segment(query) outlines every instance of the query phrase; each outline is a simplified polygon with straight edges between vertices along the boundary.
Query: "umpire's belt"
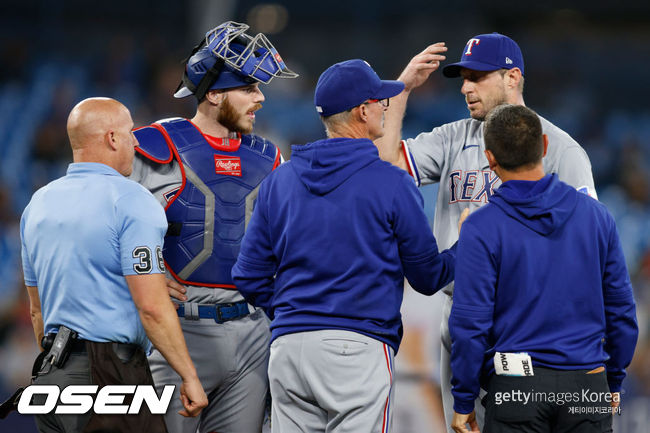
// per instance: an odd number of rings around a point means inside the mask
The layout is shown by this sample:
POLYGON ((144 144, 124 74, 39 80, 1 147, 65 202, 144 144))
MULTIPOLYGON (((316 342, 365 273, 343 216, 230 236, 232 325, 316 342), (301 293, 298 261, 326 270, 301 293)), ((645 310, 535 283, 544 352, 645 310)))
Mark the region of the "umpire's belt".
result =
POLYGON ((206 318, 212 319, 217 323, 222 323, 244 317, 250 314, 248 304, 244 301, 233 303, 211 304, 203 304, 189 303, 179 304, 177 311, 178 316, 190 320, 196 320, 206 318))
MULTIPOLYGON (((140 346, 136 344, 120 343, 112 342, 112 348, 117 357, 126 363, 133 355, 140 346)), ((88 352, 86 344, 90 340, 76 338, 73 339, 69 349, 70 353, 86 353, 88 352)), ((49 351, 53 343, 55 334, 49 334, 43 337, 42 342, 42 346, 46 353, 49 351)))

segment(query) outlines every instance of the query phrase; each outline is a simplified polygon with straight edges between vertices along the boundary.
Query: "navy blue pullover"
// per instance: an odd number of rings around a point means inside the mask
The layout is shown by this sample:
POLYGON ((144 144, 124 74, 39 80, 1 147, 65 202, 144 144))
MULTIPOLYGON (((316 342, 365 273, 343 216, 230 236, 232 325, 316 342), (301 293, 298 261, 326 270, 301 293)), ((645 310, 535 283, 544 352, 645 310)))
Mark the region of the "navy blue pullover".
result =
POLYGON ((242 243, 240 253, 232 273, 237 288, 247 301, 265 309, 271 320, 272 340, 284 334, 325 329, 342 329, 364 334, 390 345, 397 352, 402 335, 400 308, 403 296, 403 280, 405 275, 415 290, 427 295, 433 294, 453 279, 456 246, 440 253, 423 211, 423 200, 412 179, 406 172, 381 160, 373 143, 367 139, 334 138, 292 147, 292 159, 275 170, 261 184, 256 206, 242 243))
POLYGON ((556 175, 548 175, 538 181, 507 181, 497 190, 488 204, 471 214, 463 225, 459 238, 452 311, 449 321, 452 344, 451 362, 454 410, 459 413, 470 413, 479 392, 479 376, 484 387, 494 370, 493 357, 495 352, 528 352, 535 366, 566 370, 592 369, 605 365, 611 393, 619 391, 635 349, 638 332, 633 294, 614 220, 604 205, 558 180, 556 175))

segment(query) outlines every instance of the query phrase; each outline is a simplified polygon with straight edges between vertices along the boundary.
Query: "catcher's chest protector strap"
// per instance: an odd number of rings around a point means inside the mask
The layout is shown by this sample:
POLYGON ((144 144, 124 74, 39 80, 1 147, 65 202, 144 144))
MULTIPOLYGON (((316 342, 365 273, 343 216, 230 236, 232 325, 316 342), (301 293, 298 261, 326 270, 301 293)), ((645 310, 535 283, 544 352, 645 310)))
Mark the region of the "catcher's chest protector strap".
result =
MULTIPOLYGON (((175 119, 152 125, 166 140, 173 157, 179 162, 183 178, 182 186, 168 204, 166 211, 168 222, 176 228, 167 234, 163 251, 164 258, 168 268, 180 282, 191 285, 235 289, 230 273, 238 254, 246 223, 246 215, 251 213, 258 186, 267 174, 275 167, 279 152, 273 144, 257 136, 245 135, 230 146, 216 146, 205 138, 192 123, 184 119, 175 119)), ((167 155, 152 146, 146 146, 143 150, 163 164, 167 155)))

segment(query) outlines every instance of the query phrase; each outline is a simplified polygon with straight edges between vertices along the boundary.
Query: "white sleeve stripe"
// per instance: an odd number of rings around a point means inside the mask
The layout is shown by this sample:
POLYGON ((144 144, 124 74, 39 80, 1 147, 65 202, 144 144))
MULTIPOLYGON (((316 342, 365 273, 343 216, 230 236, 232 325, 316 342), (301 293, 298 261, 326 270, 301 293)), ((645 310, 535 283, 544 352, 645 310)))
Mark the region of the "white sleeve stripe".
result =
POLYGON ((409 150, 405 140, 401 140, 402 150, 404 154, 405 159, 408 173, 413 177, 415 182, 418 187, 421 185, 421 181, 417 167, 417 166, 413 160, 411 153, 409 150))

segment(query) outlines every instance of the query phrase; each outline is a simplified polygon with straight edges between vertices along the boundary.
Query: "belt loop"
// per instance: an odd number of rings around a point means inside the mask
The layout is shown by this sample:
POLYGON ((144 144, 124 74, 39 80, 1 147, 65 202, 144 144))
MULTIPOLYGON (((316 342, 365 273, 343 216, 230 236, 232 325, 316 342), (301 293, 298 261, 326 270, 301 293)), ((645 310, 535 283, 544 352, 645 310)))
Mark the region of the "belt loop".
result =
POLYGON ((197 303, 189 302, 190 303, 185 303, 185 319, 190 320, 199 320, 199 306, 197 303))

